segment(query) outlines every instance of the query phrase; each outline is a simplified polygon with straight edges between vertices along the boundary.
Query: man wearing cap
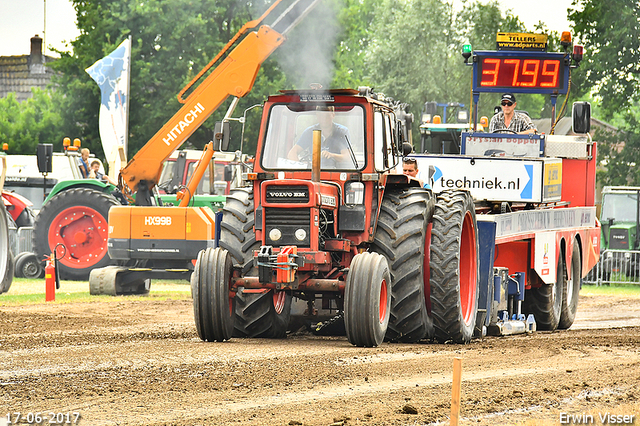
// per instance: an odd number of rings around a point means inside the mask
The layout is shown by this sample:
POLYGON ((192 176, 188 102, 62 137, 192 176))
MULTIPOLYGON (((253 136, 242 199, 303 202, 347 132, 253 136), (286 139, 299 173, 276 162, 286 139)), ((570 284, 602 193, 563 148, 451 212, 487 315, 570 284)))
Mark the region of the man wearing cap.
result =
POLYGON ((501 103, 502 111, 494 115, 491 120, 489 128, 489 132, 493 133, 502 130, 510 130, 518 134, 525 134, 536 133, 537 129, 527 114, 521 113, 515 111, 516 103, 516 99, 514 95, 510 93, 506 93, 502 95, 501 103))

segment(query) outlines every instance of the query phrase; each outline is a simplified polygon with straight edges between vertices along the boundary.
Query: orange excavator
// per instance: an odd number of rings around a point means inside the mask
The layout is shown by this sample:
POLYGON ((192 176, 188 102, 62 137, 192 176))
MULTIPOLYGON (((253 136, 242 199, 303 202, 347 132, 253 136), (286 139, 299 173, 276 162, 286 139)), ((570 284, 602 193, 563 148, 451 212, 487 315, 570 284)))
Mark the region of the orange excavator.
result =
POLYGON ((154 190, 159 181, 163 163, 182 145, 229 96, 235 97, 225 117, 229 118, 239 98, 245 96, 252 88, 261 64, 286 40, 286 36, 321 0, 295 0, 288 6, 277 0, 260 18, 247 22, 222 50, 179 94, 178 98, 184 105, 147 143, 120 172, 118 186, 130 201, 130 205, 115 205, 110 208, 108 222, 108 253, 111 259, 136 267, 109 266, 92 270, 89 278, 91 294, 137 294, 149 292, 150 278, 189 278, 193 267, 191 261, 201 249, 216 246, 216 214, 207 207, 189 207, 192 195, 210 164, 215 150, 226 150, 224 132, 216 133, 216 140, 208 143, 188 184, 178 194, 179 206, 170 207, 157 205, 154 190), (192 89, 215 64, 218 64, 199 85, 192 89), (264 23, 277 15, 269 25, 264 23), (184 94, 191 90, 190 95, 183 99, 184 94))

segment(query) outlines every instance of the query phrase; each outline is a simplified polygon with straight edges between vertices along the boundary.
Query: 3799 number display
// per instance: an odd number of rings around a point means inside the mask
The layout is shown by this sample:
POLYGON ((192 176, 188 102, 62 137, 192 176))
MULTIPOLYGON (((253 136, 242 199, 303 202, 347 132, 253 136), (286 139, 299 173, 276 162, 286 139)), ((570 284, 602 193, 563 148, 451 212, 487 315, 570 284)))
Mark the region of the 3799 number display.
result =
POLYGON ((560 88, 563 84, 562 62, 557 59, 521 58, 481 58, 480 86, 488 88, 492 87, 501 88, 532 88, 553 89, 560 88))

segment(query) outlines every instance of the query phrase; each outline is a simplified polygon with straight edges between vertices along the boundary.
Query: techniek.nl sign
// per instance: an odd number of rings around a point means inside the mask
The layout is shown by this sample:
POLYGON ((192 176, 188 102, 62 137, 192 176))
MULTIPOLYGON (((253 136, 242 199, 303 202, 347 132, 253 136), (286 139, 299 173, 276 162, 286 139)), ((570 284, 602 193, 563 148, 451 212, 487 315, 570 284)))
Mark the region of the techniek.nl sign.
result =
POLYGON ((466 189, 470 191, 475 200, 526 202, 542 202, 542 177, 544 162, 540 160, 532 160, 458 157, 441 157, 417 156, 418 169, 426 172, 431 164, 435 169, 432 188, 434 192, 438 193, 444 190, 466 189))

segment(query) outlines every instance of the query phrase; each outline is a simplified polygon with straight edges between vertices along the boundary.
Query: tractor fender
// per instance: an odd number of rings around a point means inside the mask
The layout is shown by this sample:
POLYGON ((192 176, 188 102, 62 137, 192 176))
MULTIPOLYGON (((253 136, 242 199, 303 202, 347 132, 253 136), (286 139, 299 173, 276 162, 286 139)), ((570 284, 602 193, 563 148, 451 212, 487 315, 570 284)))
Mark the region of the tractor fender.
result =
POLYGON ((59 193, 73 188, 91 188, 101 192, 110 193, 116 188, 115 186, 101 181, 96 179, 79 179, 77 180, 67 180, 58 182, 53 188, 46 198, 44 203, 46 203, 52 198, 59 193))

